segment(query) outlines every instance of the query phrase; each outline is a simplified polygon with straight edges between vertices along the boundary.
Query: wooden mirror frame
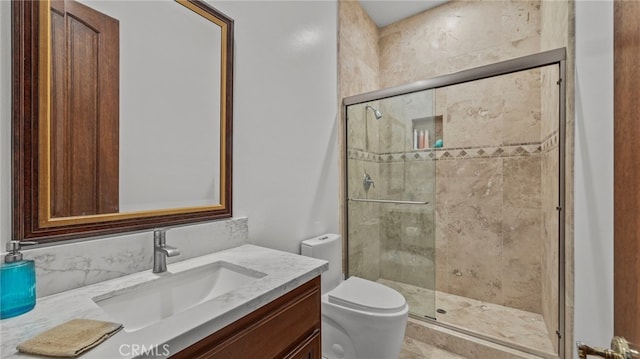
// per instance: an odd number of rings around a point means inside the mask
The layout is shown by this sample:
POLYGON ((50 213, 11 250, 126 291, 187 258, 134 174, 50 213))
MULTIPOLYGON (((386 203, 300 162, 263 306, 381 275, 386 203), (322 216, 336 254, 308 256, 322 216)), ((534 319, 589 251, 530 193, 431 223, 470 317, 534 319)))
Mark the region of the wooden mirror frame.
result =
POLYGON ((221 122, 220 157, 221 164, 220 183, 220 205, 204 207, 178 208, 122 213, 107 218, 98 216, 93 222, 89 216, 82 216, 78 221, 65 221, 59 225, 53 225, 40 220, 41 194, 39 187, 40 135, 39 87, 40 41, 40 1, 24 1, 14 0, 12 4, 12 122, 13 129, 12 196, 13 203, 12 239, 37 241, 41 243, 97 236, 227 218, 232 217, 232 170, 233 74, 233 20, 200 0, 184 0, 197 12, 216 17, 225 27, 222 32, 224 39, 221 75, 224 80, 221 86, 225 96, 221 100, 222 115, 221 122))

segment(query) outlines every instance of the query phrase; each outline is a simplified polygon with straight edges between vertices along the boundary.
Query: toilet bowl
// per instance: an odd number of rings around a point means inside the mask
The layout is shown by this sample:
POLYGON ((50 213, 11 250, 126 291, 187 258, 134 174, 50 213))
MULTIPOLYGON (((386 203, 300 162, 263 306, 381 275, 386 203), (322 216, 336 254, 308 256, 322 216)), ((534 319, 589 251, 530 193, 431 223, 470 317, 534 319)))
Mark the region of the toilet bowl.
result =
POLYGON ((342 281, 342 251, 341 236, 336 234, 328 234, 303 241, 301 245, 301 254, 329 261, 329 270, 322 274, 322 301, 321 305, 322 319, 322 355, 328 359, 391 359, 398 358, 402 346, 408 315, 408 306, 404 297, 398 292, 381 284, 354 276, 342 281))

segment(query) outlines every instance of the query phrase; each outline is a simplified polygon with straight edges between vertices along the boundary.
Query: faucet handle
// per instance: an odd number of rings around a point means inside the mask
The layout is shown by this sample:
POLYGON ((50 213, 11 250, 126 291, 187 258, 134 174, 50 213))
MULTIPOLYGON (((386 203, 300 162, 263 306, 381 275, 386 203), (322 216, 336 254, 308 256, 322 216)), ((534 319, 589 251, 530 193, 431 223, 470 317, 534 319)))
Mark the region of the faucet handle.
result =
POLYGON ((166 241, 166 229, 164 228, 158 228, 153 231, 154 243, 155 245, 159 245, 161 246, 165 245, 166 241))

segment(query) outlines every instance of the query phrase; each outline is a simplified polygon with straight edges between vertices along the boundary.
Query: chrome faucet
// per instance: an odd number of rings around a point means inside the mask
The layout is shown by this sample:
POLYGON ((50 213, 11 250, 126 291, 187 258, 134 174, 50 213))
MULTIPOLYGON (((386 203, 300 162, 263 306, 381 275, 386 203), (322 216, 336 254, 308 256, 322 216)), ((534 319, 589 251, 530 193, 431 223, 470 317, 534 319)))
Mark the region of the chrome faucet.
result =
POLYGON ((166 229, 158 229, 154 231, 154 254, 153 273, 159 273, 166 272, 167 270, 166 258, 176 256, 180 254, 180 251, 176 248, 166 245, 166 229))

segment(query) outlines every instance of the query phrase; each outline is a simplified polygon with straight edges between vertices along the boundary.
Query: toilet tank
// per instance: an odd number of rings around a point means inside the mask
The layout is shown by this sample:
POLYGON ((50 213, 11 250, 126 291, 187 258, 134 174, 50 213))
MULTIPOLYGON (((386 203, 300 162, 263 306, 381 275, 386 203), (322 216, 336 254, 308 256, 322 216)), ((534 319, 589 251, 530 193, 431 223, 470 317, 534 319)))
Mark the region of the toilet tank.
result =
POLYGON ((321 290, 323 294, 336 287, 343 280, 342 267, 342 245, 341 236, 337 234, 325 234, 320 236, 302 241, 301 246, 301 254, 305 256, 316 258, 328 261, 329 268, 327 272, 322 273, 321 280, 321 290))

